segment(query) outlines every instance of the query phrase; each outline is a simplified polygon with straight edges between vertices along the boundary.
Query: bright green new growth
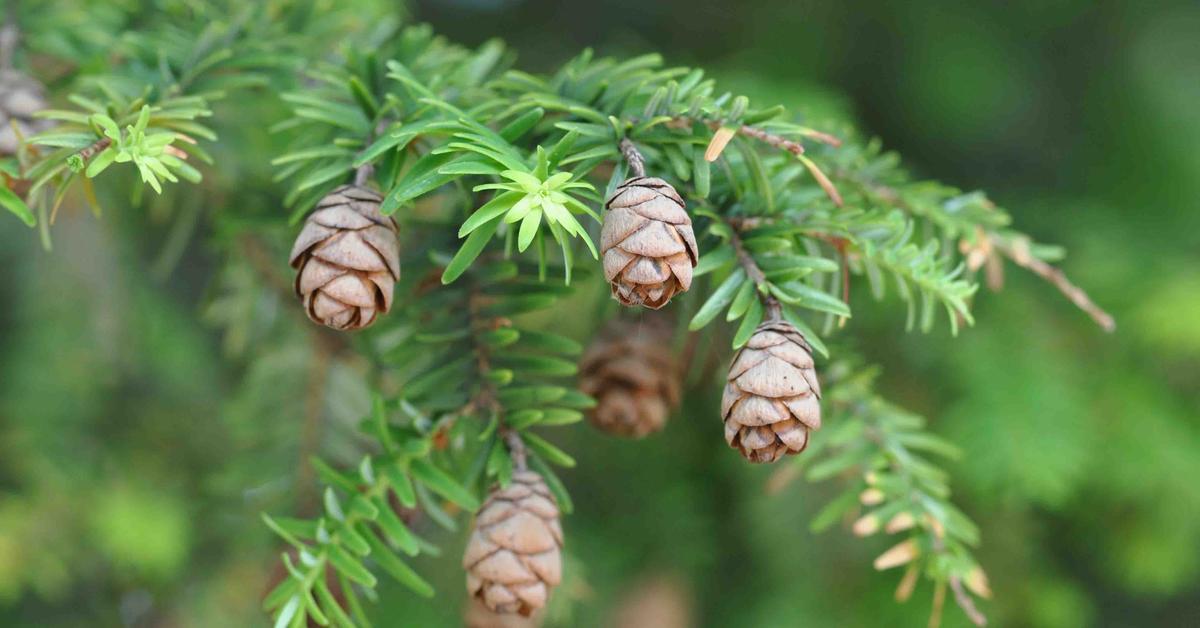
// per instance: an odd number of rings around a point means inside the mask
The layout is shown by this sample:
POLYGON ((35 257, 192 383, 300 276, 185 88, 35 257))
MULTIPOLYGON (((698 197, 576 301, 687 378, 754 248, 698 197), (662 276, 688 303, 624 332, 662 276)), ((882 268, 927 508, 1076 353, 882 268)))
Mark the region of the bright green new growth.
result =
MULTIPOLYGON (((145 83, 147 45, 133 47, 118 79, 80 80, 84 90, 69 99, 78 109, 43 113, 61 125, 27 141, 41 152, 24 154, 20 172, 34 183, 28 197, 41 226, 75 182, 94 200, 90 180, 132 162, 143 182, 162 193, 162 182, 199 181, 200 173, 188 159, 212 162, 196 140, 213 141, 216 134, 199 123, 221 92, 267 85, 281 92, 291 114, 273 127, 291 146, 272 161, 294 226, 333 188, 358 178, 383 192, 382 212, 401 222, 404 273, 395 310, 349 348, 370 363, 373 409, 360 426, 372 444, 356 469, 313 463, 325 487, 320 515, 305 519, 263 516, 292 552, 282 555, 288 576, 264 600, 277 626, 369 624, 359 595, 373 596, 379 570, 425 596, 434 590, 405 560, 438 548, 415 534, 391 502, 453 530, 461 518, 447 504, 472 512, 490 486, 509 482, 516 457, 527 456, 569 513, 572 498, 551 467, 574 465, 574 459, 540 434, 540 429, 579 422, 592 401, 569 385, 581 347, 572 339, 536 328, 528 313, 549 309, 566 297, 604 289, 592 262, 578 265, 579 240, 596 259, 595 226, 601 202, 628 174, 617 143, 627 138, 644 154, 648 174, 669 179, 687 200, 702 254, 691 293, 674 305, 693 331, 725 317, 734 347, 742 346, 775 305, 835 367, 826 367, 828 416, 810 451, 794 459, 813 481, 853 475, 844 492, 812 524, 824 529, 864 501, 882 523, 908 514, 914 523, 899 530, 916 547, 907 568, 947 587, 973 620, 978 614, 967 591, 987 595, 970 548, 978 541, 976 527, 950 501, 946 474, 924 457, 954 449, 924 431, 922 421, 875 397, 864 372, 854 372, 829 338, 852 314, 848 299, 852 277, 862 277, 879 301, 892 289, 902 299, 908 327, 929 331, 943 311, 952 330, 971 321, 974 264, 962 254, 991 243, 1002 253, 1019 249, 1046 261, 1055 253, 1008 229, 1008 216, 982 196, 927 182, 913 182, 878 142, 842 142, 788 117, 780 105, 753 109, 747 98, 723 92, 698 69, 664 67, 656 54, 623 60, 595 58, 589 50, 545 76, 521 72, 498 41, 470 50, 447 43, 422 26, 398 29, 386 22, 368 37, 350 36, 354 19, 296 19, 292 27, 340 45, 308 50, 275 26, 275 9, 246 8, 233 23, 217 22, 187 46, 169 45, 160 75, 145 83), (704 158, 716 128, 736 135, 714 162, 704 158), (330 568, 344 601, 338 601, 325 574, 330 568), (860 497, 866 489, 880 490, 881 500, 860 497), (564 283, 547 278, 562 269, 564 283)), ((291 232, 280 215, 229 227, 248 238, 267 239, 291 232)), ((190 30, 179 25, 206 15, 165 15, 143 45, 190 30)), ((245 281, 227 278, 220 288, 229 302, 248 289, 245 281)), ((245 249, 223 251, 234 264, 245 249)), ((711 437, 721 438, 714 407, 711 437)), ((234 315, 221 314, 232 335, 234 315)))

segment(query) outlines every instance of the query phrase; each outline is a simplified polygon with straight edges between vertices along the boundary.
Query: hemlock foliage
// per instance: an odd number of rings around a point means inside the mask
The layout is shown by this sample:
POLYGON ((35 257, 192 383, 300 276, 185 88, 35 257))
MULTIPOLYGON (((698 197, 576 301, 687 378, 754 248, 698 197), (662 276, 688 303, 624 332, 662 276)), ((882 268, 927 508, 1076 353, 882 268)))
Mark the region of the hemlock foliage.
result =
MULTIPOLYGON (((598 317, 588 307, 603 288, 595 252, 603 200, 628 174, 617 143, 628 138, 644 154, 648 173, 671 180, 689 204, 702 254, 692 291, 676 299, 679 328, 723 341, 703 344, 689 379, 693 390, 718 385, 706 361, 724 362, 765 317, 761 296, 772 296, 822 356, 827 425, 784 471, 839 484, 839 491, 811 524, 818 531, 855 514, 855 533, 896 533, 875 566, 905 565, 902 591, 921 576, 975 615, 973 597, 991 594, 973 548, 982 540, 975 524, 953 502, 943 460, 959 454, 955 446, 928 432, 922 419, 880 398, 871 387, 872 369, 849 357, 841 337, 854 331, 848 291, 866 291, 915 332, 971 325, 977 270, 1006 256, 1054 262, 1062 251, 1031 243, 985 195, 909 177, 894 154, 844 128, 818 130, 780 106, 729 93, 699 69, 669 66, 657 55, 617 59, 584 52, 548 73, 528 73, 499 40, 469 50, 440 38, 427 26, 404 24, 380 2, 118 2, 90 13, 61 0, 50 13, 20 3, 25 55, 62 59, 66 68, 52 82, 54 108, 38 115, 58 122, 53 130, 31 137, 4 170, 31 185, 10 210, 33 218, 47 247, 55 243, 54 215, 64 203, 84 202, 102 219, 129 223, 136 212, 174 216, 156 272, 164 278, 187 263, 184 239, 204 212, 220 268, 206 305, 206 318, 222 331, 226 356, 246 369, 232 392, 236 414, 290 414, 298 433, 241 435, 262 446, 303 441, 306 418, 324 412, 324 395, 346 395, 329 458, 315 458, 295 486, 297 512, 267 512, 262 518, 287 546, 281 576, 263 602, 277 626, 370 625, 368 603, 384 576, 425 597, 436 593, 414 558, 439 554, 442 534, 414 520, 455 530, 495 483, 506 485, 514 469, 504 434, 516 433, 567 515, 576 497, 557 473, 577 460, 555 443, 555 433, 580 422, 593 401, 573 388, 580 343, 553 323, 560 317, 598 317), (311 327, 290 297, 285 251, 298 223, 325 194, 367 169, 384 198, 382 211, 400 222, 403 270, 394 309, 365 333, 346 336, 311 327), (277 98, 270 120, 240 119, 243 101, 277 98), (739 254, 744 251, 762 271, 761 279, 747 274, 739 254), (711 162, 714 134, 732 138, 711 162), (229 159, 239 164, 237 180, 219 166, 229 159)), ((287 457, 267 447, 261 459, 238 462, 245 470, 287 457)), ((714 406, 711 423, 688 427, 721 439, 714 406)), ((294 448, 312 454, 312 440, 294 448)))

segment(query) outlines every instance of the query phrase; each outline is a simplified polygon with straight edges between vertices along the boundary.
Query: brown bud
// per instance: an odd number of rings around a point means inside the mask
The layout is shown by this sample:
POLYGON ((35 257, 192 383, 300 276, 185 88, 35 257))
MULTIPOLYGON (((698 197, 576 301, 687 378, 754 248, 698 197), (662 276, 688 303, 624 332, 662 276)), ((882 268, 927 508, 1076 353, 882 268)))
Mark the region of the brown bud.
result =
POLYGON ((908 539, 897 544, 887 550, 876 558, 874 562, 874 568, 880 571, 906 564, 919 556, 920 551, 916 541, 912 539, 908 539))
POLYGON ((563 539, 556 502, 540 476, 530 471, 517 471, 508 487, 494 490, 478 512, 463 560, 469 595, 480 600, 491 611, 497 613, 517 613, 527 617, 546 605, 551 589, 561 581, 561 551, 563 539))
POLYGON ((0 70, 0 155, 14 155, 18 148, 18 137, 12 126, 15 125, 21 136, 27 139, 31 135, 48 130, 54 126, 54 121, 34 118, 33 114, 48 107, 41 84, 35 80, 19 72, 12 70, 0 70))
POLYGON ((729 372, 722 400, 722 414, 725 424, 725 437, 730 446, 735 447, 751 462, 774 462, 784 455, 800 453, 807 446, 809 431, 820 428, 820 391, 810 347, 805 339, 791 324, 784 321, 766 321, 758 327, 745 346, 738 351, 729 372))
POLYGON ((858 519, 853 523, 852 528, 854 534, 861 537, 869 536, 875 534, 879 528, 879 518, 874 514, 868 514, 858 519))
POLYGON ((634 322, 617 320, 613 322, 588 348, 581 359, 579 381, 581 390, 596 399, 596 407, 589 412, 589 419, 599 429, 619 436, 640 437, 661 430, 680 399, 680 379, 677 364, 670 347, 671 330, 663 321, 651 320, 634 322))
POLYGON ((911 513, 907 512, 900 512, 889 520, 885 527, 887 533, 892 534, 912 528, 915 524, 915 519, 911 513))
POLYGON ((400 274, 397 226, 394 220, 379 213, 381 198, 377 192, 361 186, 343 185, 323 198, 308 218, 292 249, 290 263, 298 272, 295 284, 296 291, 303 301, 308 316, 315 322, 340 330, 355 330, 369 326, 379 313, 386 313, 391 307, 394 285, 400 274))
POLYGON ((986 599, 990 599, 992 594, 986 573, 980 568, 976 566, 969 571, 965 578, 965 582, 968 589, 977 595, 986 599))
POLYGON ((862 491, 859 496, 859 501, 863 504, 869 506, 877 505, 883 502, 886 496, 881 490, 872 487, 862 491))
POLYGON ((688 290, 691 284, 693 268, 698 263, 698 251, 690 218, 686 211, 684 202, 672 186, 661 179, 648 177, 634 177, 621 184, 607 202, 601 236, 601 248, 605 277, 611 283, 613 297, 628 306, 642 305, 654 309, 662 308, 675 294, 688 290))

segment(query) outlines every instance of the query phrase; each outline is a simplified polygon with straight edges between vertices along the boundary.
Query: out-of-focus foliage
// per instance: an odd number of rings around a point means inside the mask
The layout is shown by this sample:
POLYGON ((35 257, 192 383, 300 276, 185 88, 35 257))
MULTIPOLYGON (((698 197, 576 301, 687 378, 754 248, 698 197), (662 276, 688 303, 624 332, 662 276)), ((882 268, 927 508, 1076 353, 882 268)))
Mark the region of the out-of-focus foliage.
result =
MULTIPOLYGON (((716 10, 668 0, 660 3, 524 4, 419 3, 415 10, 441 33, 471 46, 501 34, 531 71, 551 70, 589 43, 618 54, 654 51, 715 70, 721 85, 765 104, 785 102, 821 128, 840 130, 847 119, 884 138, 927 176, 993 191, 1025 231, 1068 246, 1067 271, 1117 314, 1119 333, 1103 336, 1051 288, 1011 267, 1001 299, 982 291, 969 297, 978 324, 958 334, 905 335, 900 302, 871 308, 867 280, 853 279, 853 347, 840 334, 832 354, 856 352, 885 366, 875 388, 883 395, 930 418, 929 429, 962 450, 958 460, 936 462, 951 473, 957 503, 981 526, 979 555, 995 595, 981 606, 998 625, 1187 625, 1199 614, 1200 494, 1200 392, 1200 265, 1197 91, 1200 13, 1194 6, 1020 2, 1019 8, 934 2, 842 4, 758 1, 716 10)), ((322 510, 311 455, 362 474, 358 420, 371 414, 371 386, 364 378, 382 358, 358 339, 335 338, 310 326, 290 294, 282 200, 295 186, 273 185, 271 159, 287 152, 265 127, 294 113, 297 102, 248 84, 210 102, 218 140, 200 145, 214 157, 200 184, 179 183, 129 201, 140 175, 116 171, 98 191, 103 218, 91 218, 82 192, 67 195, 53 230, 55 254, 45 254, 18 223, 3 215, 0 254, 11 280, 0 296, 0 619, 4 625, 260 625, 262 597, 279 578, 277 542, 258 521, 259 511, 310 516, 322 510)), ((706 625, 921 625, 935 587, 920 587, 905 606, 891 600, 897 579, 866 568, 896 541, 806 530, 822 506, 837 498, 836 487, 796 482, 768 496, 769 470, 747 468, 720 443, 716 391, 700 385, 663 435, 632 444, 582 429, 557 430, 555 441, 578 462, 562 473, 576 504, 566 523, 570 559, 550 619, 560 625, 598 625, 625 604, 627 588, 650 573, 678 573, 706 625)), ((99 73, 115 56, 161 79, 154 46, 116 33, 146 29, 155 20, 211 21, 204 2, 23 2, 30 66, 61 97, 78 73, 99 73)), ((453 625, 460 614, 459 543, 426 520, 413 527, 448 556, 417 556, 410 565, 439 592, 435 605, 381 579, 378 604, 366 607, 378 625, 453 625)), ((303 45, 357 22, 364 32, 386 32, 390 2, 267 2, 262 10, 303 45)), ((406 281, 418 282, 442 260, 405 260, 406 281)), ((583 293, 566 303, 582 312, 600 311, 603 295, 583 293)), ((587 320, 556 321, 556 332, 586 340, 587 320)), ((255 71, 293 73, 288 48, 255 71)), ((172 69, 188 37, 180 37, 162 56, 172 69)), ((446 294, 464 299, 474 268, 446 294)), ((417 203, 418 222, 443 218, 417 203)), ((840 309, 817 321, 834 331, 840 309)), ((521 319, 536 330, 546 314, 521 319)), ((966 621, 948 608, 947 625, 966 621)))

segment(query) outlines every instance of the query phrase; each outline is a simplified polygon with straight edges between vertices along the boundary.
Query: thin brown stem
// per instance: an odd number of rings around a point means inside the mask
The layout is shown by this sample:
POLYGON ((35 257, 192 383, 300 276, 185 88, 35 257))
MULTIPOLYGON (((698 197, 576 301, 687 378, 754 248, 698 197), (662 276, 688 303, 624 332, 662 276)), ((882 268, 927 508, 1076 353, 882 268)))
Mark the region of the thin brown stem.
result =
POLYGON ((752 138, 779 149, 784 150, 798 156, 804 153, 804 147, 798 142, 793 141, 755 127, 742 125, 737 128, 738 133, 744 136, 752 138))
POLYGON ((960 579, 956 576, 949 577, 949 584, 955 598, 957 604, 964 612, 973 624, 977 626, 982 627, 987 625, 987 618, 979 611, 970 595, 965 591, 960 579))
POLYGON ((1062 270, 1044 261, 1033 256, 1026 245, 1014 242, 1007 242, 989 234, 995 248, 1017 265, 1028 270, 1051 284, 1076 306, 1087 314, 1106 332, 1113 332, 1116 328, 1115 319, 1107 312, 1094 303, 1084 290, 1071 282, 1062 270))
POLYGON ((369 163, 358 167, 355 171, 354 185, 357 187, 362 187, 369 181, 374 172, 374 165, 369 163))
MULTIPOLYGON (((475 344, 476 364, 481 380, 480 388, 468 406, 483 408, 493 413, 499 423, 498 433, 505 442, 516 470, 523 471, 528 468, 526 447, 519 433, 507 425, 504 418, 504 409, 498 400, 496 387, 487 376, 491 369, 490 361, 491 351, 486 344, 477 340, 475 344)), ((474 332, 492 330, 511 324, 507 319, 499 318, 479 319, 479 311, 486 298, 481 292, 477 285, 473 285, 468 300, 468 309, 472 327, 474 332)))
POLYGON ((112 143, 112 139, 108 137, 103 137, 92 144, 80 150, 76 154, 85 164, 93 157, 100 152, 109 147, 112 143))
POLYGON ((766 321, 777 321, 782 319, 782 308, 778 299, 769 293, 765 294, 761 291, 768 283, 764 273, 746 249, 737 228, 731 223, 731 242, 740 265, 759 290, 759 297, 763 304, 766 311, 766 321))
MULTIPOLYGON (((986 231, 985 235, 991 242, 994 248, 998 250, 1006 257, 1019 266, 1026 269, 1050 283, 1106 332, 1113 332, 1116 327, 1115 319, 1107 312, 1094 303, 1084 290, 1072 283, 1060 269, 1033 256, 1026 245, 1007 240, 995 232, 986 231)), ((886 186, 867 184, 867 190, 885 202, 894 205, 912 213, 912 208, 895 189, 886 186)))
MULTIPOLYGON (((375 168, 374 164, 367 162, 355 169, 354 186, 359 187, 365 186, 374 174, 375 168)), ((365 152, 371 145, 383 132, 389 124, 389 120, 380 120, 369 135, 365 138, 363 151, 365 152)))
POLYGON ((521 471, 527 470, 527 452, 526 447, 518 432, 509 428, 504 428, 503 437, 512 457, 514 466, 516 470, 521 471))
POLYGON ((629 166, 630 170, 635 177, 645 177, 645 162, 644 157, 634 143, 627 138, 623 138, 619 144, 619 150, 629 166))
MULTIPOLYGON (((800 143, 753 126, 741 125, 733 128, 739 134, 760 141, 779 149, 784 150, 798 156, 804 154, 805 150, 800 143)), ((715 131, 724 126, 720 121, 686 116, 677 116, 672 122, 689 124, 697 123, 702 124, 715 131)))

